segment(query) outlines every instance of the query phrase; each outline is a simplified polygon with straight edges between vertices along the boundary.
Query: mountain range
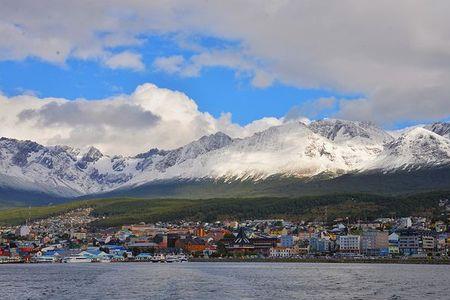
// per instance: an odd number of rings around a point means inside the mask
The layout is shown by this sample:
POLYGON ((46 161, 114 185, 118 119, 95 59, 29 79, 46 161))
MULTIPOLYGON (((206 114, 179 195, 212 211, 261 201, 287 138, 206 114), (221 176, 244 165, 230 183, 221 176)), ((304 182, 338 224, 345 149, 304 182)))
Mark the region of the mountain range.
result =
POLYGON ((348 191, 355 192, 382 192, 405 193, 417 190, 450 189, 450 123, 436 123, 404 130, 400 134, 386 131, 369 122, 326 119, 306 124, 296 120, 264 130, 246 138, 234 139, 221 132, 205 136, 182 147, 171 150, 151 149, 144 153, 129 157, 107 155, 93 147, 81 149, 61 145, 45 146, 32 141, 22 141, 4 137, 0 139, 0 201, 21 201, 27 199, 45 199, 52 201, 59 199, 124 195, 149 197, 154 196, 175 196, 202 197, 234 195, 244 196, 257 194, 272 195, 278 194, 293 195, 348 191))

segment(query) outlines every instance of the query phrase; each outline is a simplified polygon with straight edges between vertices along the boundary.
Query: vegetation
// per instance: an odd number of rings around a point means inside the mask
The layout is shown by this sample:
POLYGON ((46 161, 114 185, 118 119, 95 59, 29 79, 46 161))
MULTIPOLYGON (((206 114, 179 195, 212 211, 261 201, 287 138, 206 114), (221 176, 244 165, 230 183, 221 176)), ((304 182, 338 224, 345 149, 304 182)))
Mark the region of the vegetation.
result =
POLYGON ((50 206, 41 206, 25 208, 14 208, 10 209, 0 210, 0 225, 5 225, 10 224, 14 225, 24 223, 27 219, 32 220, 44 218, 54 215, 57 215, 71 210, 77 208, 82 207, 83 204, 79 202, 72 202, 72 203, 50 206))
POLYGON ((410 171, 399 171, 385 174, 375 173, 363 173, 347 174, 334 178, 330 178, 323 174, 312 179, 304 180, 298 178, 274 176, 267 179, 255 182, 250 180, 224 182, 219 180, 173 180, 153 182, 130 189, 112 191, 100 196, 104 198, 117 197, 154 198, 181 198, 185 199, 232 198, 265 197, 279 197, 294 198, 306 196, 319 196, 325 194, 351 194, 355 193, 394 196, 443 190, 450 190, 450 167, 443 168, 425 169, 410 171))
MULTIPOLYGON (((290 200, 310 196, 322 198, 324 194, 331 195, 366 194, 375 194, 384 199, 416 193, 423 193, 435 191, 445 191, 450 190, 450 167, 446 166, 441 168, 423 169, 412 171, 399 171, 385 174, 373 173, 363 173, 347 174, 331 179, 326 173, 308 180, 291 177, 273 176, 261 181, 245 180, 226 181, 209 179, 199 180, 166 180, 153 182, 129 189, 120 189, 111 191, 104 194, 96 194, 98 198, 108 199, 113 198, 121 200, 128 198, 155 199, 155 203, 162 199, 187 199, 197 200, 202 199, 233 198, 231 202, 244 199, 286 199, 290 200)), ((36 192, 10 189, 5 188, 0 185, 0 209, 15 207, 42 206, 48 205, 52 206, 82 199, 89 200, 94 196, 88 195, 76 199, 58 197, 36 192)), ((325 196, 329 199, 335 196, 325 196)), ((185 200, 181 202, 191 202, 185 200)))
POLYGON ((367 194, 342 194, 300 197, 294 198, 276 197, 236 198, 190 199, 147 199, 125 198, 101 199, 78 201, 65 204, 27 208, 17 208, 0 211, 0 224, 21 224, 27 219, 38 219, 58 214, 79 207, 92 207, 94 215, 101 217, 94 225, 103 227, 142 222, 171 221, 180 219, 189 220, 212 221, 229 218, 235 219, 273 218, 280 217, 295 220, 303 219, 308 220, 330 221, 337 218, 364 219, 371 219, 379 217, 405 216, 412 214, 440 218, 443 210, 438 204, 440 199, 450 198, 450 192, 434 192, 403 196, 383 196, 367 194))

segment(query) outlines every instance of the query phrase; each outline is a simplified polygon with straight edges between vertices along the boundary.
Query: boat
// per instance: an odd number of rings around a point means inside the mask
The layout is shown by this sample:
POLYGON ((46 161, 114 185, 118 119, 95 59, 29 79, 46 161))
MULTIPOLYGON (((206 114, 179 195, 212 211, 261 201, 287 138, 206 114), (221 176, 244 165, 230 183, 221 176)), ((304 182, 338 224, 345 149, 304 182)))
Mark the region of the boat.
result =
POLYGON ((110 263, 111 261, 112 260, 108 257, 100 257, 96 258, 92 258, 91 262, 94 263, 110 263))
POLYGON ((179 260, 179 259, 177 255, 166 255, 165 260, 167 263, 178 262, 179 260))
POLYGON ((179 254, 178 256, 179 258, 179 262, 186 262, 188 261, 188 257, 187 256, 183 254, 179 254))
POLYGON ((35 262, 40 263, 54 263, 58 261, 57 257, 53 256, 49 256, 44 255, 36 257, 35 262))
POLYGON ((164 263, 162 262, 166 262, 166 258, 164 254, 156 254, 158 255, 154 255, 151 259, 151 261, 155 263, 159 262, 164 263))
POLYGON ((182 254, 172 254, 170 255, 166 255, 166 261, 167 263, 176 262, 187 262, 188 260, 186 255, 182 254))
POLYGON ((73 255, 75 256, 71 256, 64 258, 63 262, 66 263, 91 263, 92 261, 92 259, 81 255, 73 255))

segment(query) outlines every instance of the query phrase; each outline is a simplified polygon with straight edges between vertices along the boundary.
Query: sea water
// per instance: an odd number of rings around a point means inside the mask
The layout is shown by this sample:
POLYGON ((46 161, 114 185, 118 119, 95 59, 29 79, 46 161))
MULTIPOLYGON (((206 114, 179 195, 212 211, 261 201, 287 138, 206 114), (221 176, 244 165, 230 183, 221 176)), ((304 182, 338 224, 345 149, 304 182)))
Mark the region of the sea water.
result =
POLYGON ((0 299, 6 299, 450 299, 450 265, 351 264, 299 263, 207 263, 194 262, 165 264, 155 263, 121 263, 39 264, 0 265, 0 299))

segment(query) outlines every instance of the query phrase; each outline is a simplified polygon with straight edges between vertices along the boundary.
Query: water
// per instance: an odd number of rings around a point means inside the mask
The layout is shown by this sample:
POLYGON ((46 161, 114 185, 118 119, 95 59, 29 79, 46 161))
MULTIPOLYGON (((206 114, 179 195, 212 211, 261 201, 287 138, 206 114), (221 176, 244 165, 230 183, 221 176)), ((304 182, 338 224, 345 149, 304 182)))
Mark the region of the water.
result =
POLYGON ((450 299, 450 265, 395 265, 373 264, 255 263, 180 263, 168 264, 136 263, 117 264, 40 264, 0 265, 0 299, 7 299, 450 299))

